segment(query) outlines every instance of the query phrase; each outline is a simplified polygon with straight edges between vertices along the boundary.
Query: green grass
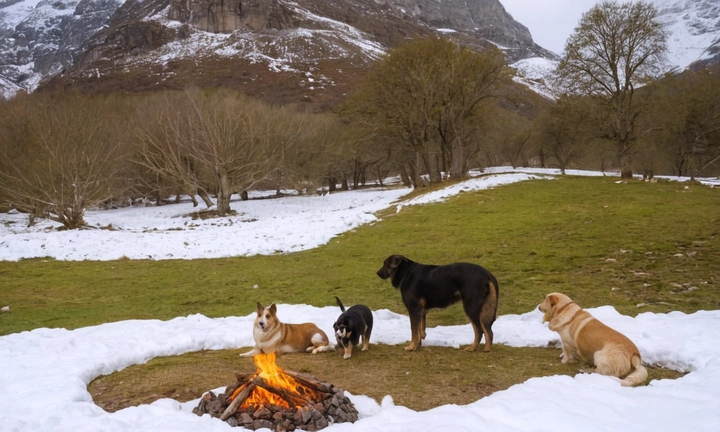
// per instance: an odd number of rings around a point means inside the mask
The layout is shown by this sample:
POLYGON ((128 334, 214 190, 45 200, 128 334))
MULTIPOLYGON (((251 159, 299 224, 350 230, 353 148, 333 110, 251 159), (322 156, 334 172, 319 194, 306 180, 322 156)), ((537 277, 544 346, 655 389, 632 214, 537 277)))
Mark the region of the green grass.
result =
MULTIPOLYGON (((499 314, 524 313, 536 307, 547 292, 563 291, 584 307, 612 305, 625 315, 676 310, 688 313, 720 308, 720 190, 698 185, 673 182, 618 182, 617 178, 564 177, 556 180, 529 181, 476 192, 465 192, 441 204, 406 207, 399 213, 383 211, 381 221, 336 237, 323 247, 294 254, 202 260, 153 261, 69 262, 39 259, 0 263, 0 304, 11 306, 11 313, 0 314, 0 335, 43 327, 64 327, 69 329, 126 319, 165 319, 197 313, 212 317, 251 314, 257 301, 321 306, 334 305, 335 294, 347 304, 364 303, 374 309, 386 308, 405 314, 398 292, 374 274, 386 256, 399 252, 418 262, 440 264, 464 260, 482 265, 494 273, 500 285, 499 314)), ((459 305, 428 314, 428 326, 467 323, 459 305)), ((385 363, 410 361, 426 354, 406 353, 399 347, 385 347, 360 354, 370 359, 374 352, 391 351, 385 363)), ((433 352, 443 352, 476 366, 497 354, 471 356, 433 348, 433 352)), ((506 388, 523 378, 510 373, 506 379, 488 385, 488 389, 506 388)), ((528 360, 516 367, 528 371, 528 376, 540 376, 546 372, 528 360)), ((408 389, 417 399, 421 393, 435 391, 424 386, 408 389)), ((386 380, 382 387, 387 395, 399 381, 386 380)), ((167 361, 182 366, 184 356, 167 361)), ((227 357, 228 365, 238 361, 235 355, 227 357)), ((351 386, 364 386, 362 376, 351 386)), ((435 372, 443 372, 441 361, 435 372)))
MULTIPOLYGON (((0 315, 0 335, 41 327, 75 328, 126 319, 165 319, 197 313, 213 317, 253 313, 256 302, 305 303, 319 306, 334 305, 334 294, 347 303, 366 303, 373 309, 384 308, 404 312, 398 292, 374 274, 386 256, 397 252, 423 263, 475 262, 494 272, 500 284, 500 314, 524 313, 536 306, 547 292, 564 291, 585 307, 611 304, 623 313, 633 315, 643 311, 664 312, 675 309, 686 312, 720 308, 720 190, 671 182, 644 183, 638 181, 618 184, 615 178, 569 178, 529 181, 478 192, 466 192, 442 204, 406 207, 398 214, 386 212, 381 221, 337 237, 319 249, 284 255, 198 260, 82 262, 66 262, 47 259, 0 262, 0 303, 11 306, 12 313, 0 315)), ((431 314, 433 325, 464 323, 462 315, 453 310, 431 314)))

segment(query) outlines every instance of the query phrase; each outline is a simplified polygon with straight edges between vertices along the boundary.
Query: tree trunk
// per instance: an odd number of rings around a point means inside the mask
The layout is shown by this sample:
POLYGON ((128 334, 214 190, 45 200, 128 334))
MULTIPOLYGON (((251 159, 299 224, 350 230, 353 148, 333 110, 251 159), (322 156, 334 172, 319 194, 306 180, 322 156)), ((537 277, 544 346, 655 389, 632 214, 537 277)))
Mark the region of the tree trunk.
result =
POLYGON ((412 178, 408 172, 408 168, 407 168, 406 164, 401 162, 400 165, 400 173, 401 181, 405 187, 413 187, 414 185, 412 181, 412 178))
POLYGON ((412 171, 413 177, 413 181, 414 187, 426 186, 425 182, 423 179, 421 174, 423 170, 423 155, 419 150, 415 150, 415 163, 413 173, 412 171))
POLYGON ((230 201, 231 193, 229 180, 226 172, 222 172, 218 174, 217 210, 217 214, 220 216, 224 216, 230 213, 230 201))
POLYGON ((450 178, 455 179, 460 179, 464 177, 465 173, 463 168, 464 166, 464 148, 462 144, 462 140, 456 138, 453 143, 452 146, 451 164, 450 171, 450 178))
POLYGON ((197 192, 208 208, 212 206, 214 204, 213 203, 207 192, 204 188, 198 187, 197 192))
POLYGON ((630 157, 626 155, 621 155, 619 159, 620 164, 621 176, 622 179, 633 179, 632 165, 632 161, 630 157))

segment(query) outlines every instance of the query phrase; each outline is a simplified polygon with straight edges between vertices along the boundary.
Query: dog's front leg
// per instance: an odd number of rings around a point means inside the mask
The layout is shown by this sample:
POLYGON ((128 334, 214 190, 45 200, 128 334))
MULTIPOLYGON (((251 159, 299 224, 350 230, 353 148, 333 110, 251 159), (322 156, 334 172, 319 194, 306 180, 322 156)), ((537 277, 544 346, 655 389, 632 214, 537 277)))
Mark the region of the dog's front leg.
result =
POLYGON ((344 354, 343 359, 348 359, 351 357, 353 346, 352 342, 349 342, 344 348, 344 354))
POLYGON ((243 353, 239 354, 239 356, 243 357, 254 356, 258 354, 262 353, 262 351, 256 347, 250 351, 243 353))
POLYGON ((570 362, 574 362, 576 353, 576 349, 573 344, 567 343, 563 343, 563 348, 562 352, 560 356, 562 365, 570 362))

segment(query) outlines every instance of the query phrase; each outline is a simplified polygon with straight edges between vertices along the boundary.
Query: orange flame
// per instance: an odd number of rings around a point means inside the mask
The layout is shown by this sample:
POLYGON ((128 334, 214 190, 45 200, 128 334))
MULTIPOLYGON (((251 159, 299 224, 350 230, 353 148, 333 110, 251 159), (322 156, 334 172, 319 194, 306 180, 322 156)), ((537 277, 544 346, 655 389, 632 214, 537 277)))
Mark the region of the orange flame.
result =
MULTIPOLYGON (((302 385, 289 375, 285 373, 275 362, 276 356, 274 352, 269 354, 261 354, 254 356, 254 361, 257 368, 256 375, 262 378, 271 386, 285 389, 301 398, 306 398, 308 394, 313 396, 316 392, 302 385)), ((250 405, 261 406, 265 404, 270 404, 286 408, 290 408, 287 402, 280 397, 260 387, 256 387, 243 404, 241 409, 248 408, 250 405)))

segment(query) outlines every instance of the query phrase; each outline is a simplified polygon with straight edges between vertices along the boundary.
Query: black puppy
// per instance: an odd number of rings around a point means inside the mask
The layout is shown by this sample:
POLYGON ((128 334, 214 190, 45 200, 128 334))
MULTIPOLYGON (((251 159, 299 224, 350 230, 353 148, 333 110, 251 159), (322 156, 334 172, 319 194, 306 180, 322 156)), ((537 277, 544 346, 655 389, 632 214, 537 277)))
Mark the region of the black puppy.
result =
POLYGON ((462 300, 464 311, 471 323, 474 331, 474 342, 465 351, 475 351, 483 335, 485 336, 485 352, 490 351, 493 338, 492 325, 496 319, 498 296, 498 281, 487 269, 473 263, 456 263, 438 266, 417 263, 401 255, 392 255, 385 259, 383 266, 376 273, 382 279, 390 278, 393 286, 401 291, 401 297, 409 313, 411 328, 411 343, 404 349, 410 351, 417 349, 425 337, 427 310, 434 308, 444 308, 462 300))
POLYGON ((347 359, 351 357, 353 347, 359 344, 361 335, 363 344, 362 351, 368 350, 369 339, 372 331, 373 323, 373 316, 370 309, 366 306, 360 304, 352 306, 346 310, 343 304, 339 298, 335 297, 342 312, 336 321, 333 326, 335 333, 338 345, 344 347, 344 353, 343 358, 347 359))

